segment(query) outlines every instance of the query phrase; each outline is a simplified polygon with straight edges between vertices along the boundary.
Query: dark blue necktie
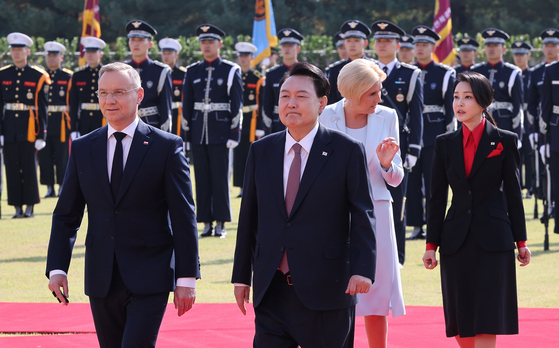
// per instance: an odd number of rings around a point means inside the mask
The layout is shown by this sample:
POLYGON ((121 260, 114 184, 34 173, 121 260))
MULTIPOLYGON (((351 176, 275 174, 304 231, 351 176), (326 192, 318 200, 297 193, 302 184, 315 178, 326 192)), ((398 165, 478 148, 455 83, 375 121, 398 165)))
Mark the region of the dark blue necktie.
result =
POLYGON ((121 132, 112 133, 117 141, 115 149, 112 166, 111 177, 111 187, 114 199, 116 200, 120 187, 121 182, 123 175, 123 166, 124 168, 123 159, 123 150, 122 141, 126 134, 121 132))

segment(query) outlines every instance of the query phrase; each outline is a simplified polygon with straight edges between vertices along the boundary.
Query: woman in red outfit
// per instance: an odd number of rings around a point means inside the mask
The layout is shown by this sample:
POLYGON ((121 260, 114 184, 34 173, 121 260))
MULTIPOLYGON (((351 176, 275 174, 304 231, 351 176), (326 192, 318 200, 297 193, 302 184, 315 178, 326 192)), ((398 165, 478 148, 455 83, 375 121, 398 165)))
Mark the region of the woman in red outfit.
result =
POLYGON ((429 203, 427 247, 423 260, 426 269, 433 269, 437 266, 436 251, 440 247, 442 293, 447 337, 455 337, 460 347, 467 348, 495 347, 497 334, 518 334, 518 317, 515 263, 515 242, 518 249, 518 259, 522 267, 530 262, 531 253, 526 245, 527 236, 519 176, 520 156, 517 147, 517 134, 497 128, 493 119, 487 110, 493 99, 493 90, 490 83, 483 75, 475 73, 465 73, 459 75, 454 85, 454 100, 453 105, 455 116, 464 125, 456 131, 437 136, 432 171, 431 197, 429 203), (449 185, 452 190, 452 204, 446 213, 449 185))

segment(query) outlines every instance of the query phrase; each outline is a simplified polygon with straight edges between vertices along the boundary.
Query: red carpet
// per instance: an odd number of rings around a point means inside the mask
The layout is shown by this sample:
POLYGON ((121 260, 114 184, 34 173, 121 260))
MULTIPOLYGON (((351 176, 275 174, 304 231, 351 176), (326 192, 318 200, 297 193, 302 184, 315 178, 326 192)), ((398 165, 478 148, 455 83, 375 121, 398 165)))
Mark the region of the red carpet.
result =
MULTIPOLYGON (((73 303, 66 307, 55 304, 37 303, 0 303, 0 333, 75 333, 60 335, 18 336, 0 337, 0 347, 39 347, 44 348, 59 347, 88 348, 98 346, 90 311, 88 304, 73 303)), ((194 308, 179 319, 173 305, 169 306, 162 324, 157 347, 244 347, 251 347, 254 330, 254 313, 251 307, 246 317, 242 315, 235 304, 196 304, 194 308)), ((445 338, 442 307, 407 306, 407 315, 396 318, 389 318, 389 347, 426 347, 433 348, 458 347, 453 339, 445 338)), ((498 347, 517 348, 559 348, 559 309, 535 309, 521 308, 520 313, 520 334, 511 336, 498 336, 498 347)), ((367 347, 362 318, 357 318, 355 347, 367 347)))

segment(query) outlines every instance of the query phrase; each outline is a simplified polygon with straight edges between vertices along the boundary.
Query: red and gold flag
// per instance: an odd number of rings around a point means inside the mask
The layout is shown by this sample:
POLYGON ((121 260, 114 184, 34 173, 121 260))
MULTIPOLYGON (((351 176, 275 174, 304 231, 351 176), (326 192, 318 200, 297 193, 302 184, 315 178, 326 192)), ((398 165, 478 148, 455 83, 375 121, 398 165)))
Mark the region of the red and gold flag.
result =
MULTIPOLYGON (((82 20, 83 23, 81 37, 86 37, 91 36, 99 38, 101 35, 100 21, 99 12, 99 0, 85 0, 84 9, 82 20)), ((84 56, 84 48, 80 42, 79 46, 80 53, 79 66, 83 66, 86 64, 84 56)))
POLYGON ((450 0, 436 0, 433 29, 442 37, 437 42, 434 53, 434 61, 449 65, 451 66, 456 57, 456 52, 454 49, 454 42, 452 32, 452 24, 451 15, 450 0))

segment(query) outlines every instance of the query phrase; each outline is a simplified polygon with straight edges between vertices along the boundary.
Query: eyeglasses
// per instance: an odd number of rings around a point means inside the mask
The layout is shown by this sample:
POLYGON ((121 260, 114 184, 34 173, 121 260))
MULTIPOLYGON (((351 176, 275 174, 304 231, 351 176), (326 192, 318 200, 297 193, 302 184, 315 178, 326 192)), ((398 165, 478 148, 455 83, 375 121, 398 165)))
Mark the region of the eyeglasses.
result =
POLYGON ((107 91, 101 91, 97 90, 95 93, 99 99, 103 99, 107 98, 110 94, 115 99, 117 99, 123 97, 126 93, 137 90, 140 88, 134 88, 129 90, 125 90, 107 91))

